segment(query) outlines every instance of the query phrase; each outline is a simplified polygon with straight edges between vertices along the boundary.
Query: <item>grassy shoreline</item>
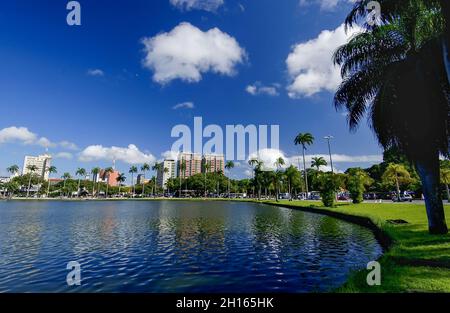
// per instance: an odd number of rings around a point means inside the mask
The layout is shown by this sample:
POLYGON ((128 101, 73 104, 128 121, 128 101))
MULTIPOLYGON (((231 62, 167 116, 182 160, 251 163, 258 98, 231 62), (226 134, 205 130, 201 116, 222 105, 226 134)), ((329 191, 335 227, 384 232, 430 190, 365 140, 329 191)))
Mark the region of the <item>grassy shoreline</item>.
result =
MULTIPOLYGON (((352 273, 346 283, 335 291, 342 292, 450 292, 450 234, 444 236, 428 234, 426 213, 424 205, 420 204, 365 203, 357 205, 349 204, 339 204, 334 208, 325 208, 320 202, 304 201, 273 201, 269 200, 261 201, 245 199, 235 199, 231 201, 248 201, 263 204, 274 205, 321 214, 325 214, 367 227, 373 231, 386 251, 380 258, 382 281, 381 286, 368 286, 366 282, 367 271, 364 270, 352 273), (387 220, 404 220, 408 224, 392 224, 387 220)), ((158 198, 110 199, 34 199, 15 198, 11 201, 159 201, 163 200, 174 201, 230 201, 229 199, 164 199, 158 198)), ((450 206, 445 207, 447 222, 450 226, 450 206)))

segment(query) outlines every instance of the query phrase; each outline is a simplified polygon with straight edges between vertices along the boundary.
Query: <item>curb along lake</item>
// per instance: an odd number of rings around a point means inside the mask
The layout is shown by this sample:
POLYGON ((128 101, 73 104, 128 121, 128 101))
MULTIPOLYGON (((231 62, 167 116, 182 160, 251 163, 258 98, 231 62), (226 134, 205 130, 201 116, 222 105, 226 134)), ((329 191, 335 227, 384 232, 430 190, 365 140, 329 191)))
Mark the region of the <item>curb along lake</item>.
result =
POLYGON ((335 218, 278 207, 247 202, 211 201, 78 201, 71 202, 54 201, 0 201, 0 292, 73 292, 216 293, 285 292, 292 293, 329 291, 343 284, 347 279, 350 271, 365 268, 368 262, 375 260, 381 255, 382 249, 370 230, 335 218), (68 286, 66 282, 67 271, 66 264, 73 260, 81 265, 81 286, 68 286))

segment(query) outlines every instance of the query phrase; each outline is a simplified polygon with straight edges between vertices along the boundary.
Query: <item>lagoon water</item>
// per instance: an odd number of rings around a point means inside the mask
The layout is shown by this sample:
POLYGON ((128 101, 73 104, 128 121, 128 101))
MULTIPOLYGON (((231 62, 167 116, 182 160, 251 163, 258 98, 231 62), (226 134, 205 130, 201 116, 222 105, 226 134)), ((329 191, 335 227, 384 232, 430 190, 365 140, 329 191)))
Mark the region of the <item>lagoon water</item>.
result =
POLYGON ((374 260, 382 253, 382 249, 370 231, 362 227, 329 217, 266 205, 238 202, 154 201, 66 202, 0 201, 0 292, 199 292, 307 292, 328 291, 345 283, 351 270, 364 268, 369 261, 374 260), (66 266, 69 261, 77 261, 81 266, 81 286, 69 287, 66 282, 67 271, 66 266))

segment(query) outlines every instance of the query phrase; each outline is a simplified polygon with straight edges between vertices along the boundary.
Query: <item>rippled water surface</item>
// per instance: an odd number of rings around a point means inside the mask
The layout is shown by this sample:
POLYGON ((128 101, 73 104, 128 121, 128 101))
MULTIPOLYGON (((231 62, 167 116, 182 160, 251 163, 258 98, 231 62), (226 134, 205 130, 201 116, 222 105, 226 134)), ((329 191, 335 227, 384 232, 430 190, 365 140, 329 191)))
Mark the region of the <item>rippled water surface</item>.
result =
POLYGON ((0 205, 0 292, 254 292, 296 292, 327 291, 344 283, 351 269, 364 268, 368 262, 377 258, 382 253, 381 248, 370 231, 361 227, 329 217, 287 209, 250 203, 228 202, 12 202, 2 201, 0 205), (78 261, 81 265, 82 286, 77 287, 67 287, 66 278, 68 271, 65 267, 69 261, 78 261))

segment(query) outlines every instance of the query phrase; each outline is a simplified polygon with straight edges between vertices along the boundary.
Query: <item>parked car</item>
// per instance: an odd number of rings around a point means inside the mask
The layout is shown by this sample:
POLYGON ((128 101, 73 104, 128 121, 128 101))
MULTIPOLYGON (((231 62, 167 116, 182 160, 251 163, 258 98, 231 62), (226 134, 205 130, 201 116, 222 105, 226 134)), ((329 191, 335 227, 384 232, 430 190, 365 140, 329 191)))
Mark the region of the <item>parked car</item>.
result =
POLYGON ((392 201, 395 202, 411 202, 413 201, 413 197, 409 194, 404 194, 399 197, 395 196, 393 196, 392 201))

